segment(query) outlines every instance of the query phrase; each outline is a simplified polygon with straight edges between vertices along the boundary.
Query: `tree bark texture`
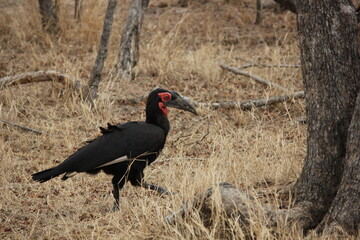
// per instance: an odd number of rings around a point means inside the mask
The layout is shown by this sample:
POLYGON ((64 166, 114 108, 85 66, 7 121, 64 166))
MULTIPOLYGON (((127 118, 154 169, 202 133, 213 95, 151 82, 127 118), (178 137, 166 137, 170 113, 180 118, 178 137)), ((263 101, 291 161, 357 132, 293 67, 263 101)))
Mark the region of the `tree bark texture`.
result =
POLYGON ((100 44, 96 60, 94 66, 92 70, 88 84, 89 91, 86 97, 87 97, 92 100, 96 98, 97 97, 98 87, 101 80, 102 72, 107 55, 107 50, 113 21, 113 17, 117 3, 117 0, 109 0, 108 6, 107 8, 103 26, 103 30, 100 41, 100 44))
POLYGON ((337 224, 341 225, 349 233, 353 235, 358 234, 357 232, 360 226, 360 146, 360 94, 358 94, 356 106, 349 130, 349 135, 347 141, 347 150, 343 177, 339 189, 330 209, 320 224, 317 228, 317 232, 327 231, 330 235, 337 224))
POLYGON ((118 55, 118 61, 116 65, 116 73, 117 77, 124 78, 130 80, 132 79, 132 70, 136 65, 139 59, 139 54, 140 32, 144 15, 147 8, 150 0, 132 0, 125 26, 122 32, 119 54, 118 55))
MULTIPOLYGON (((296 191, 296 198, 295 205, 303 208, 310 216, 309 221, 303 226, 305 230, 315 227, 321 222, 326 214, 333 215, 330 211, 339 210, 345 208, 345 199, 351 199, 358 204, 351 207, 359 209, 359 191, 348 192, 351 187, 346 185, 350 182, 360 189, 359 178, 359 160, 347 159, 354 154, 350 150, 355 138, 350 131, 356 130, 357 124, 353 124, 349 131, 350 124, 353 116, 356 100, 360 87, 360 64, 357 43, 357 35, 355 9, 350 0, 304 0, 297 2, 298 17, 297 18, 301 52, 302 71, 305 90, 306 107, 308 126, 307 154, 303 168, 295 187, 296 191), (355 177, 349 166, 357 167, 355 177)), ((350 222, 358 222, 360 211, 355 213, 347 212, 340 212, 351 219, 351 215, 355 214, 350 222)), ((357 135, 357 147, 360 143, 357 135)))
POLYGON ((56 0, 38 0, 40 9, 41 18, 42 26, 45 31, 49 33, 55 33, 59 32, 59 28, 57 12, 56 0))

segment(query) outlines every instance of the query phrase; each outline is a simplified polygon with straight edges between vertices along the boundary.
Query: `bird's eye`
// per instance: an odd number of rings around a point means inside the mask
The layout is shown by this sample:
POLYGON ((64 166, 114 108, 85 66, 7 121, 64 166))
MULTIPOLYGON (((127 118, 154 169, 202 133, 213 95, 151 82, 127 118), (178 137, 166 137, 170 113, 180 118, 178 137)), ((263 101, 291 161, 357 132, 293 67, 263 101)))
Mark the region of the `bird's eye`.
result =
POLYGON ((158 93, 159 96, 163 102, 165 102, 171 100, 172 95, 171 94, 167 92, 162 92, 164 93, 158 93))

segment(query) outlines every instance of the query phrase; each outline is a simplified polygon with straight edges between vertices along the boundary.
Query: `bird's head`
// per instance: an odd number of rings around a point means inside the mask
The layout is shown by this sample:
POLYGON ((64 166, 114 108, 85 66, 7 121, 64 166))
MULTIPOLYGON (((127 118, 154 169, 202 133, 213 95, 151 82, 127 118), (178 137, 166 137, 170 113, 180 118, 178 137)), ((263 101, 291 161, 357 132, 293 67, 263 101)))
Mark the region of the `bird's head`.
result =
POLYGON ((188 111, 194 114, 198 114, 197 113, 194 107, 178 93, 174 91, 169 91, 164 89, 158 88, 157 88, 150 93, 147 101, 147 106, 156 104, 156 108, 157 106, 166 117, 168 113, 168 111, 167 107, 171 107, 176 108, 183 110, 188 111))

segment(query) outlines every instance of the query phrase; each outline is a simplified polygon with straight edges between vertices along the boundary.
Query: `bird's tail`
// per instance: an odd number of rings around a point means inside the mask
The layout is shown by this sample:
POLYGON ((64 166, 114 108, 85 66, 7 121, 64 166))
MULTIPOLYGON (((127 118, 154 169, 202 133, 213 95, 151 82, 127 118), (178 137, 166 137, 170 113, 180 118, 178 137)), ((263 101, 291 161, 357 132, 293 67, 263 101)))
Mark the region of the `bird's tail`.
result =
POLYGON ((45 182, 53 178, 58 176, 64 172, 60 172, 55 166, 55 168, 51 168, 34 174, 32 175, 32 179, 40 183, 45 182))

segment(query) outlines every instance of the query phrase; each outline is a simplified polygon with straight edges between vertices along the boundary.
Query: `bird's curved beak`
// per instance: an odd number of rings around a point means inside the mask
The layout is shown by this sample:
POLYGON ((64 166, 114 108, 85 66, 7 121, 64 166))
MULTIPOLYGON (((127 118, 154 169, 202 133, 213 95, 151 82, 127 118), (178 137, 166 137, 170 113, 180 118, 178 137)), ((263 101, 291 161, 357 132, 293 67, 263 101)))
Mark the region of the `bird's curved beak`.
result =
POLYGON ((172 96, 172 99, 166 102, 166 106, 169 107, 177 108, 183 110, 190 112, 197 115, 197 113, 194 107, 185 99, 176 92, 171 92, 172 96))

